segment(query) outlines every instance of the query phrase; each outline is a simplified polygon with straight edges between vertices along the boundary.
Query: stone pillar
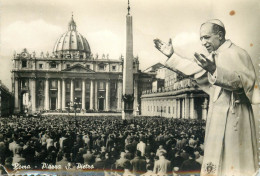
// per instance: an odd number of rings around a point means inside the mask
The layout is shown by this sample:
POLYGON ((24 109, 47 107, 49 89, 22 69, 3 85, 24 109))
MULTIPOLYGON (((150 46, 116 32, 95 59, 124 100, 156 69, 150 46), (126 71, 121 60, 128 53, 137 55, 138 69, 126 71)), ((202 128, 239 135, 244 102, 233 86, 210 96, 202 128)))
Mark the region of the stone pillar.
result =
POLYGON ((196 118, 194 116, 194 98, 191 94, 190 103, 190 118, 192 119, 196 118))
POLYGON ((49 80, 50 79, 46 78, 45 83, 45 110, 48 110, 46 111, 50 110, 50 106, 49 103, 50 103, 49 100, 50 102, 49 97, 49 80))
POLYGON ((73 106, 74 102, 74 79, 71 79, 71 83, 70 94, 70 102, 73 106))
POLYGON ((98 81, 95 81, 95 87, 94 100, 95 105, 94 108, 96 110, 98 110, 98 81))
POLYGON ((82 81, 82 110, 83 110, 87 109, 85 108, 86 96, 86 82, 84 78, 82 81))
POLYGON ((207 114, 208 102, 207 98, 204 98, 204 101, 202 105, 202 119, 206 120, 207 116, 207 114))
POLYGON ((57 98, 57 102, 58 106, 57 109, 60 110, 62 109, 62 105, 61 92, 61 81, 62 80, 58 79, 58 90, 57 95, 58 93, 57 98))
POLYGON ((117 86, 117 98, 118 96, 117 103, 117 111, 121 111, 122 109, 122 82, 119 80, 118 79, 117 86))
POLYGON ((62 110, 66 110, 66 83, 65 79, 62 79, 62 110))
POLYGON ((93 80, 90 80, 90 110, 93 110, 94 109, 93 104, 94 106, 94 84, 93 80))
POLYGON ((13 110, 17 113, 20 112, 20 108, 19 93, 19 79, 17 78, 15 78, 14 96, 15 109, 13 110))
POLYGON ((173 108, 174 118, 178 118, 177 115, 177 105, 178 107, 177 103, 177 99, 174 99, 174 107, 173 108))
POLYGON ((176 114, 177 118, 180 118, 180 112, 181 108, 180 110, 181 106, 180 103, 180 99, 176 99, 176 114))
POLYGON ((185 99, 183 97, 182 102, 182 113, 181 111, 182 115, 182 118, 186 119, 185 118, 185 99))
POLYGON ((189 103, 189 99, 188 94, 185 98, 185 118, 188 119, 190 118, 190 110, 189 112, 190 108, 189 103))
POLYGON ((105 96, 106 100, 106 106, 105 110, 108 111, 110 110, 110 84, 109 79, 106 83, 106 98, 105 96))
POLYGON ((30 78, 30 88, 31 102, 31 107, 32 113, 35 113, 36 111, 36 82, 35 78, 30 78))

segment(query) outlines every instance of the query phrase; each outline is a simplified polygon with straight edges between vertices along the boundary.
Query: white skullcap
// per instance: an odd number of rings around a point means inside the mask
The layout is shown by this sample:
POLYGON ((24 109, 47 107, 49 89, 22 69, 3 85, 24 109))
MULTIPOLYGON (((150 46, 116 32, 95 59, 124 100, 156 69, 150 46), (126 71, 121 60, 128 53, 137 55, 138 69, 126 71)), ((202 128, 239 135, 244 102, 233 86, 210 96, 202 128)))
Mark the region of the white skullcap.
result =
POLYGON ((208 23, 210 23, 218 25, 224 28, 225 29, 224 25, 220 20, 216 19, 212 19, 207 21, 203 24, 208 23))

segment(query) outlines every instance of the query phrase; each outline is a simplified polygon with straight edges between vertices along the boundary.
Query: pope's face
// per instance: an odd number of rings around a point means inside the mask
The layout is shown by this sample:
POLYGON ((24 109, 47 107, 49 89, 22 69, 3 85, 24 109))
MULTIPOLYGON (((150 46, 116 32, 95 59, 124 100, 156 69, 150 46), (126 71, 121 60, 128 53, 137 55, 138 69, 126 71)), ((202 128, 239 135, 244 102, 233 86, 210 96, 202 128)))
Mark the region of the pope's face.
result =
POLYGON ((213 25, 210 23, 206 23, 201 26, 200 33, 200 39, 202 43, 203 47, 204 45, 205 47, 210 54, 212 51, 216 51, 219 47, 221 44, 220 39, 220 35, 218 34, 214 34, 213 29, 212 30, 213 25))

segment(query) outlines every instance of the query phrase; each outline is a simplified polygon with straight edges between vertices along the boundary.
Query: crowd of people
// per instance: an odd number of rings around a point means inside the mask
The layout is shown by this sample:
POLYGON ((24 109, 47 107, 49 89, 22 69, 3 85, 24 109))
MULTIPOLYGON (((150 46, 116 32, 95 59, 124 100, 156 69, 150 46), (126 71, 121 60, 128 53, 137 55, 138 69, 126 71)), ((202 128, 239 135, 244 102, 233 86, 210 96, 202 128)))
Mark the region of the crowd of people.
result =
POLYGON ((145 174, 149 175, 154 174, 165 174, 175 172, 179 172, 200 171, 203 157, 205 125, 205 121, 201 120, 181 119, 171 119, 159 117, 138 117, 132 120, 122 120, 118 117, 85 117, 51 116, 41 117, 16 117, 0 118, 0 161, 7 169, 12 170, 24 166, 34 169, 58 169, 64 169, 67 167, 75 167, 81 169, 88 169, 103 170, 108 172, 115 171, 129 175, 145 174))

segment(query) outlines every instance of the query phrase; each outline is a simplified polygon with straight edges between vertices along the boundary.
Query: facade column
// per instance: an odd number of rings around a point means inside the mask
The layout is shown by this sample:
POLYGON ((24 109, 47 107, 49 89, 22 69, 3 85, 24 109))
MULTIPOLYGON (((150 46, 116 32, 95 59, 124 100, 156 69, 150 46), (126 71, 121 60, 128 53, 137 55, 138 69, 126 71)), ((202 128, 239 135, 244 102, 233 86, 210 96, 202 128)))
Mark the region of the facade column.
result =
POLYGON ((185 98, 183 98, 182 101, 182 113, 181 111, 182 115, 182 118, 186 119, 185 118, 185 98))
POLYGON ((94 84, 93 80, 90 80, 90 110, 93 110, 94 109, 93 104, 94 106, 94 101, 93 103, 94 99, 94 84))
POLYGON ((85 107, 87 106, 85 105, 86 99, 86 82, 84 78, 82 81, 82 110, 83 110, 87 109, 85 107))
POLYGON ((31 107, 32 113, 36 112, 36 82, 35 78, 30 78, 30 88, 31 102, 31 107))
POLYGON ((70 101, 73 106, 74 102, 74 79, 71 79, 71 83, 70 94, 70 101))
POLYGON ((110 109, 110 84, 109 80, 107 81, 106 82, 106 98, 105 96, 106 100, 106 111, 109 111, 110 109))
POLYGON ((207 98, 204 98, 204 100, 202 106, 202 119, 206 120, 207 116, 207 114, 208 102, 207 98))
POLYGON ((19 98, 19 79, 17 78, 15 78, 15 84, 14 93, 14 97, 15 103, 14 101, 15 105, 15 112, 18 112, 16 113, 20 112, 20 106, 19 101, 20 103, 19 98))
POLYGON ((189 107, 190 103, 189 105, 189 99, 188 94, 185 98, 185 118, 188 119, 190 118, 190 110, 189 112, 190 109, 190 105, 189 107))
POLYGON ((191 93, 190 104, 190 118, 193 119, 194 119, 194 98, 192 94, 191 93))
POLYGON ((62 110, 66 110, 66 83, 65 79, 62 79, 62 110))
POLYGON ((178 104, 177 103, 177 99, 174 99, 174 104, 172 113, 174 113, 173 116, 174 118, 178 118, 177 115, 177 108, 178 104))
POLYGON ((58 79, 58 92, 56 93, 58 93, 57 97, 58 101, 57 99, 58 103, 57 101, 58 107, 58 108, 56 109, 61 110, 62 103, 61 94, 61 81, 62 80, 58 79))
POLYGON ((176 112, 177 118, 180 118, 181 117, 180 113, 181 114, 180 110, 181 112, 181 103, 180 99, 176 99, 176 104, 177 104, 176 108, 176 112))
POLYGON ((49 80, 50 79, 46 78, 45 83, 45 110, 48 110, 46 111, 50 110, 49 101, 49 80))
POLYGON ((117 111, 122 111, 122 82, 119 80, 118 79, 117 86, 117 95, 118 99, 117 100, 117 111))
POLYGON ((94 100, 95 105, 94 109, 97 110, 98 110, 98 94, 97 96, 98 92, 98 81, 95 81, 95 87, 94 100))

